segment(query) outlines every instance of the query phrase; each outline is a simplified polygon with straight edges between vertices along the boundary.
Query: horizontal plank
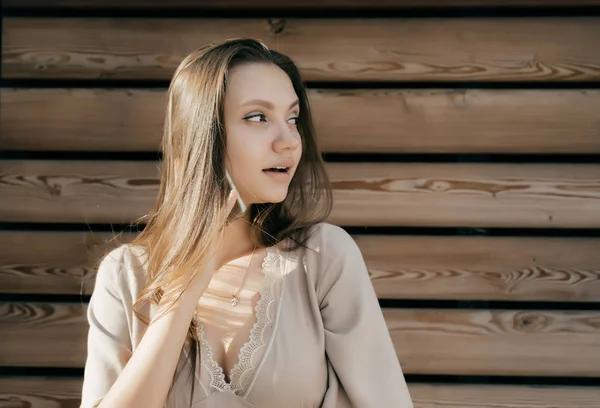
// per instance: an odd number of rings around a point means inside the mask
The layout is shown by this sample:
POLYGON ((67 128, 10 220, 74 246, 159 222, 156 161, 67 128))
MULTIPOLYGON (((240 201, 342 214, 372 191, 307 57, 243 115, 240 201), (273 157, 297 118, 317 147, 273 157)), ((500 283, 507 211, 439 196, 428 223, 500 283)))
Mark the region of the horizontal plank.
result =
POLYGON ((521 386, 501 385, 469 385, 419 384, 408 383, 409 389, 415 408, 562 408, 596 408, 600 395, 600 388, 586 387, 521 386))
MULTIPOLYGON (((328 163, 327 167, 334 191, 334 208, 328 222, 346 226, 428 226, 584 228, 600 227, 600 167, 595 165, 537 164, 328 163)), ((128 223, 148 212, 155 203, 159 182, 157 162, 109 161, 52 161, 0 160, 0 196, 6 199, 0 201, 0 221, 21 222, 128 223)))
MULTIPOLYGON (((412 383, 408 382, 408 386, 415 408, 496 408, 500 407, 507 408, 597 408, 597 404, 600 388, 588 387, 524 386, 498 385, 453 385, 412 383)), ((80 403, 82 380, 77 378, 73 379, 28 377, 0 377, 0 407, 7 408, 18 407, 41 408, 74 408, 80 403)))
POLYGON ((354 235, 355 239, 367 263, 378 298, 495 300, 518 301, 586 301, 597 302, 600 298, 600 243, 598 239, 575 238, 489 237, 478 237, 382 236, 354 235))
POLYGON ((529 7, 536 6, 581 6, 600 5, 600 0, 379 0, 375 1, 369 0, 295 0, 287 2, 280 2, 276 0, 254 0, 250 2, 242 0, 138 0, 125 2, 118 0, 3 0, 3 7, 7 9, 15 8, 44 9, 78 8, 85 9, 121 8, 132 9, 152 9, 156 8, 167 9, 229 9, 233 7, 238 7, 244 9, 267 9, 271 8, 282 9, 325 9, 329 8, 350 9, 400 9, 408 7, 514 7, 525 6, 529 7))
MULTIPOLYGON (((401 363, 406 373, 417 374, 501 375, 600 376, 600 312, 518 311, 496 311, 384 309, 384 314, 401 363)), ((0 305, 0 361, 9 366, 68 367, 81 367, 85 364, 87 325, 85 314, 86 304, 31 303, 7 302, 0 305)))
MULTIPOLYGON (((600 91, 596 90, 354 90, 332 90, 312 89, 308 92, 321 151, 329 153, 457 153, 600 153, 600 91)), ((165 91, 159 90, 109 89, 17 89, 5 88, 0 96, 3 109, 0 113, 0 150, 159 151, 164 119, 165 91)))
MULTIPOLYGON (((368 267, 378 297, 384 299, 454 299, 477 300, 596 302, 600 299, 600 240, 588 238, 469 237, 465 236, 384 236, 354 235, 368 267)), ((81 294, 88 295, 92 293, 98 259, 109 250, 134 238, 135 234, 122 234, 115 240, 111 240, 115 235, 107 233, 11 231, 2 231, 0 237, 0 289, 4 293, 39 294, 81 294)))
POLYGON ((78 89, 17 89, 5 88, 0 96, 0 101, 4 107, 0 113, 0 126, 3 136, 0 140, 0 149, 11 150, 45 150, 114 151, 159 151, 164 120, 165 98, 166 92, 162 90, 78 89))
POLYGON ((600 17, 556 18, 368 19, 182 19, 34 18, 14 17, 3 20, 2 78, 158 79, 169 80, 180 61, 199 46, 232 37, 248 37, 260 39, 270 47, 288 55, 297 62, 305 80, 316 81, 600 81, 600 47, 596 46, 600 33, 600 17))
POLYGON ((157 196, 159 183, 159 173, 156 162, 54 161, 8 161, 0 161, 0 196, 7 198, 0 201, 0 220, 5 221, 63 222, 104 223, 128 223, 150 210, 157 196))
POLYGON ((4 345, 0 351, 0 361, 7 366, 66 367, 84 367, 87 350, 86 338, 88 329, 85 313, 88 305, 83 303, 65 304, 39 303, 22 303, 2 302, 0 306, 0 342, 4 345))
POLYGON ((334 191, 335 207, 330 218, 332 223, 350 226, 434 226, 503 227, 588 228, 600 225, 599 182, 600 168, 592 165, 504 164, 433 164, 411 163, 396 164, 390 163, 331 163, 328 168, 334 191))
POLYGON ((88 295, 92 293, 99 261, 110 250, 133 239, 135 234, 122 234, 117 237, 117 233, 67 232, 37 231, 33 232, 23 231, 0 231, 0 247, 4 248, 0 255, 0 292, 5 293, 38 294, 77 294, 88 295))
POLYGON ((34 408, 75 408, 80 406, 83 379, 40 377, 5 377, 0 379, 0 407, 5 408, 19 408, 23 407, 34 408))
POLYGON ((560 311, 497 311, 384 309, 383 312, 400 360, 405 372, 415 374, 507 375, 598 376, 600 372, 600 312, 560 311))

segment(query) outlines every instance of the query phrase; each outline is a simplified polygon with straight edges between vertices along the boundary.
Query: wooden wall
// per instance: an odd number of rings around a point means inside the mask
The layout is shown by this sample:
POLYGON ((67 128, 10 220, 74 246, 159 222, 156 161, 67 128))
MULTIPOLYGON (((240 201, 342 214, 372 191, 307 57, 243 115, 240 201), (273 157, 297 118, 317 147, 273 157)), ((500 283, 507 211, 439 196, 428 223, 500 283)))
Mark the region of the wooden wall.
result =
POLYGON ((99 256, 117 243, 107 243, 115 232, 126 231, 125 242, 134 235, 127 225, 151 207, 159 185, 157 165, 164 96, 168 81, 179 61, 190 51, 207 42, 238 36, 253 36, 295 59, 309 85, 317 131, 335 190, 335 207, 329 221, 347 228, 363 251, 417 408, 501 407, 590 408, 600 406, 600 11, 600 0, 327 0, 261 1, 167 0, 3 0, 0 156, 0 407, 78 407, 86 344, 87 325, 85 315, 99 256))

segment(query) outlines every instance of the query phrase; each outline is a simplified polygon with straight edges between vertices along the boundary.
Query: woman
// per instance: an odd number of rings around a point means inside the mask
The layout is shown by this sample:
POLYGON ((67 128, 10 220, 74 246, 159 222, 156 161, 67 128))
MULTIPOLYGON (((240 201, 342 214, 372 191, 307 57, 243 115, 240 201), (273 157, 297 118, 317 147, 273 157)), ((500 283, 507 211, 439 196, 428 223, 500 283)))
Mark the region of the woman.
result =
POLYGON ((332 195, 325 169, 315 141, 308 101, 298 70, 290 59, 254 40, 238 39, 203 47, 186 57, 177 69, 168 89, 160 189, 155 209, 139 220, 147 224, 132 243, 120 245, 101 260, 87 314, 89 323, 88 348, 81 407, 253 407, 267 408, 294 407, 412 407, 412 402, 361 253, 352 238, 339 227, 323 222, 330 212, 332 195), (236 202, 238 197, 249 207, 244 213, 236 202), (230 175, 234 188, 226 180, 230 175))

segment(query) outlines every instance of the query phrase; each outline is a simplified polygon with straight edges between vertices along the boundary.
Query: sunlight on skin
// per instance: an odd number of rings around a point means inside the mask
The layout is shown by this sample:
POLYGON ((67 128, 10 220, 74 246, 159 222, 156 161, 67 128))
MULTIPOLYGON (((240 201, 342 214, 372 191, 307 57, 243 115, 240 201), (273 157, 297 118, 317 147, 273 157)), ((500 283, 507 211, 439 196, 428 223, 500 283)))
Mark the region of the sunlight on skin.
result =
MULTIPOLYGON (((225 165, 233 180, 242 199, 249 205, 260 203, 279 203, 286 198, 290 182, 294 175, 302 155, 302 139, 296 124, 300 114, 297 94, 287 74, 274 64, 254 63, 234 67, 228 72, 228 84, 223 103, 227 155, 225 165), (273 171, 276 166, 279 170, 273 171)), ((266 248, 258 248, 244 283, 243 278, 251 255, 241 257, 228 262, 214 274, 208 287, 198 302, 197 317, 204 328, 205 340, 210 346, 214 360, 223 370, 227 377, 231 369, 239 360, 239 351, 249 339, 251 329, 256 321, 255 308, 260 296, 259 289, 263 280, 262 262, 266 254, 266 248), (235 308, 231 304, 231 297, 240 287, 244 288, 238 293, 239 303, 235 308)), ((246 228, 239 228, 236 235, 235 223, 231 223, 231 243, 248 239, 246 228)))
POLYGON ((210 345, 214 360, 223 368, 227 382, 231 381, 229 377, 231 369, 239 360, 239 351, 249 339, 249 333, 256 320, 255 307, 260 298, 259 288, 264 276, 262 264, 267 251, 263 248, 256 251, 244 287, 238 294, 240 302, 234 309, 231 305, 230 297, 238 288, 231 284, 232 278, 234 282, 243 274, 250 256, 240 258, 220 268, 215 274, 209 286, 200 299, 197 311, 197 316, 202 324, 210 329, 205 331, 205 339, 210 345))
POLYGON ((249 256, 237 260, 220 268, 215 274, 208 287, 200 299, 197 311, 197 316, 203 326, 211 328, 205 331, 206 341, 210 344, 214 359, 219 363, 224 362, 223 367, 227 377, 232 366, 238 361, 239 350, 249 338, 248 333, 256 320, 254 310, 256 304, 260 298, 259 289, 264 276, 262 269, 262 263, 266 253, 265 249, 257 250, 249 270, 247 278, 243 288, 238 295, 240 302, 235 308, 231 306, 231 296, 240 286, 236 287, 230 282, 240 282, 240 276, 245 272, 249 256))

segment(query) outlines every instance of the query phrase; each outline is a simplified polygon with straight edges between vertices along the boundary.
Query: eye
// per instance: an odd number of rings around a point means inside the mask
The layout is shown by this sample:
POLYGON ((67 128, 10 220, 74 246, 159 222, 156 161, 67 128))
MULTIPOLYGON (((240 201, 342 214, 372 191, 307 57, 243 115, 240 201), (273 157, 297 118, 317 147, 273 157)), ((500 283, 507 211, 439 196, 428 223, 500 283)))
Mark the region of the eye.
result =
POLYGON ((244 117, 244 121, 245 120, 253 122, 266 122, 266 117, 264 114, 258 113, 260 114, 254 114, 244 117))
POLYGON ((298 125, 299 117, 295 116, 297 117, 292 117, 289 119, 287 120, 290 121, 291 119, 291 122, 292 120, 294 125, 298 125))

